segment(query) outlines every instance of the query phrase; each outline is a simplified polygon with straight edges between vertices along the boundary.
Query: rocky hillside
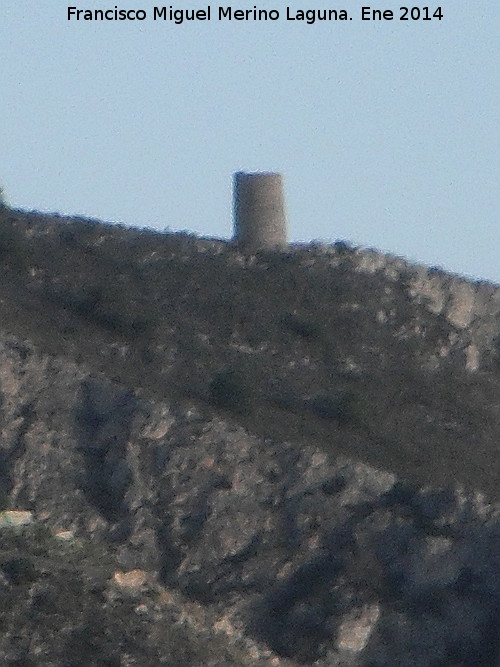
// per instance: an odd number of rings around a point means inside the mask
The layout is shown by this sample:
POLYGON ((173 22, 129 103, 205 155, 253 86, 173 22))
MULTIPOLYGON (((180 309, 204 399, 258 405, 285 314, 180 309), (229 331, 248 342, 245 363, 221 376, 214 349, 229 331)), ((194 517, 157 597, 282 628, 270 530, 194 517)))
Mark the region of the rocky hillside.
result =
POLYGON ((498 433, 497 289, 345 245, 293 247, 285 253, 244 256, 224 242, 135 230, 84 220, 5 210, 0 212, 0 412, 2 423, 0 450, 0 513, 1 663, 8 665, 360 665, 498 665, 499 588, 498 433))

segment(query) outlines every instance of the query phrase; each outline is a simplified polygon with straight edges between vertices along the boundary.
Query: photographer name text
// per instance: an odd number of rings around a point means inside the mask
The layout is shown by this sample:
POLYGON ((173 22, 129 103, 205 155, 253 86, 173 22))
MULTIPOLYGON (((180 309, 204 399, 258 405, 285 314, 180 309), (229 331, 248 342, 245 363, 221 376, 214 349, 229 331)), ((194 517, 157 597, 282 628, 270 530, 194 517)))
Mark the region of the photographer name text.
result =
POLYGON ((116 5, 112 9, 83 9, 72 5, 67 8, 67 21, 144 21, 148 19, 167 22, 178 25, 188 22, 212 21, 261 22, 275 21, 300 22, 311 25, 321 22, 348 21, 356 20, 377 22, 384 21, 440 21, 444 18, 442 8, 438 6, 402 6, 397 9, 385 9, 362 6, 356 13, 343 9, 304 9, 288 7, 284 9, 260 9, 255 5, 249 8, 235 8, 231 6, 207 6, 201 9, 179 8, 172 6, 154 7, 150 10, 140 9, 121 9, 116 5))

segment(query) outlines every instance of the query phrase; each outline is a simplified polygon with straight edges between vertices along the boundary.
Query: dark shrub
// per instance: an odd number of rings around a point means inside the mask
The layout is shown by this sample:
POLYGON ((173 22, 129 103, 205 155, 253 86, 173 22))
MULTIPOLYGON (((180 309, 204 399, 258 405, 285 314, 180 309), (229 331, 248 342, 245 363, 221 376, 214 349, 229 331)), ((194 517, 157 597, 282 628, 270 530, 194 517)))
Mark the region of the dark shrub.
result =
POLYGON ((341 392, 338 403, 338 407, 339 413, 338 420, 340 424, 359 424, 364 423, 366 416, 366 403, 362 396, 356 392, 350 391, 341 392))
POLYGON ((210 399, 213 405, 242 414, 250 412, 250 391, 245 378, 242 372, 234 369, 226 369, 216 374, 210 384, 210 399))
POLYGON ((0 219, 0 262, 5 263, 22 270, 26 270, 28 268, 32 258, 32 252, 27 241, 19 231, 7 220, 0 219))
POLYGON ((333 244, 336 250, 339 255, 344 255, 353 254, 356 248, 349 242, 345 240, 338 240, 333 244))
POLYGON ((59 232, 59 237, 62 243, 70 247, 78 247, 78 236, 75 228, 68 225, 61 228, 59 232))
POLYGON ((76 290, 72 289, 47 289, 44 297, 53 303, 70 311, 76 315, 109 331, 134 341, 147 335, 150 330, 150 324, 145 317, 135 315, 122 291, 117 286, 103 284, 87 285, 76 290))
POLYGON ((309 401, 308 406, 315 416, 325 419, 339 420, 340 414, 340 396, 335 395, 320 394, 309 401))
POLYGON ((290 332, 307 340, 317 340, 321 338, 322 332, 322 328, 319 323, 310 321, 291 313, 288 313, 282 317, 282 322, 283 326, 290 331, 290 332))
POLYGON ((4 574, 12 584, 17 585, 23 584, 28 585, 37 579, 37 573, 32 561, 30 558, 18 557, 19 558, 14 558, 7 561, 2 564, 1 568, 4 574))
POLYGON ((340 392, 320 394, 308 401, 308 407, 314 415, 323 419, 329 419, 337 421, 340 425, 355 424, 359 424, 364 421, 365 413, 365 403, 361 396, 355 392, 349 391, 340 391, 340 392))

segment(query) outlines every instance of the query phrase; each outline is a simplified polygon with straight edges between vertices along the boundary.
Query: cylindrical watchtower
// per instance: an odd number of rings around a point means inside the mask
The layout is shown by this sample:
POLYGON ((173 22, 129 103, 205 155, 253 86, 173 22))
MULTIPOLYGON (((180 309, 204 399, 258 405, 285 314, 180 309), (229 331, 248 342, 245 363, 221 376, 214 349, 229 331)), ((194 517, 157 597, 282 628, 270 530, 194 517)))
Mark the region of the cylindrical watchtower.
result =
POLYGON ((257 172, 251 173, 238 172, 234 173, 233 194, 234 218, 234 240, 238 247, 245 251, 253 251, 261 249, 271 250, 282 249, 287 245, 287 234, 283 187, 283 180, 281 174, 266 172, 257 172))

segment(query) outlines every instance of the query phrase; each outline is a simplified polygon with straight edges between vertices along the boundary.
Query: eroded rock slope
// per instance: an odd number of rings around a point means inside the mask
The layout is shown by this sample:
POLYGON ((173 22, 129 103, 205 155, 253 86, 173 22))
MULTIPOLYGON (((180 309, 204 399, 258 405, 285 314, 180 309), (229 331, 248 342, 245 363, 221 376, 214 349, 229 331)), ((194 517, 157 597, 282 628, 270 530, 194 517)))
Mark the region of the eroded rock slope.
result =
POLYGON ((0 527, 2 594, 0 660, 3 664, 62 665, 366 665, 497 665, 500 592, 500 513, 479 494, 454 487, 422 489, 385 471, 301 443, 250 432, 228 415, 199 400, 156 400, 139 389, 114 382, 83 365, 41 353, 29 342, 4 336, 0 343, 1 488, 4 509, 32 512, 33 521, 28 527, 0 527))

